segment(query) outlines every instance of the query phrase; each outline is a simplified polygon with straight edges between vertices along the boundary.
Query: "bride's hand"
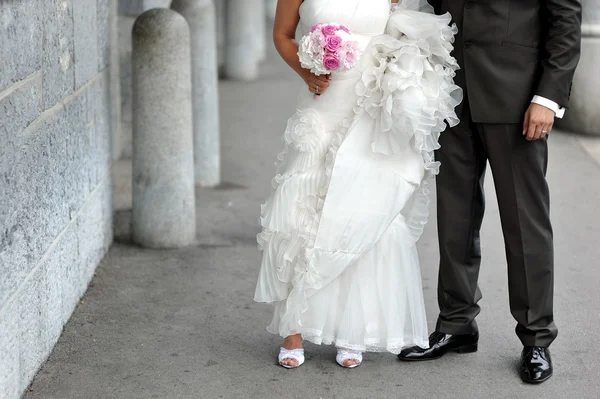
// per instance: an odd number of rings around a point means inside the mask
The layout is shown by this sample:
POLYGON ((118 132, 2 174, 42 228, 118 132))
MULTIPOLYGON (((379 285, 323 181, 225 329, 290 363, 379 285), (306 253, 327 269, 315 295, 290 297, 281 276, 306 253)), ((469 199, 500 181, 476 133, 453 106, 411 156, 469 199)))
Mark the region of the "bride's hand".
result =
POLYGON ((318 76, 308 71, 303 78, 308 86, 310 92, 316 94, 322 94, 326 91, 329 86, 329 80, 331 79, 331 75, 326 75, 318 76))

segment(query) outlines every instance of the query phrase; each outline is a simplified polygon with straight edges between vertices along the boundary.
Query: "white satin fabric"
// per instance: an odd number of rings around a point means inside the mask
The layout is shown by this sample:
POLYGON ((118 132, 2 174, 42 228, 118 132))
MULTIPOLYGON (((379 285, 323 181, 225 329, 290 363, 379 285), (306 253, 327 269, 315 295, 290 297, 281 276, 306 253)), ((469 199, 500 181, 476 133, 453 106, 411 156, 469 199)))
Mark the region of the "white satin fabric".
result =
POLYGON ((334 75, 329 88, 317 102, 304 87, 300 95, 297 111, 288 122, 277 175, 273 180, 274 191, 262 209, 261 223, 263 230, 258 236, 259 248, 264 251, 255 297, 256 301, 273 303, 276 311, 267 331, 284 336, 300 333, 307 340, 362 351, 388 351, 394 353, 409 345, 428 346, 428 336, 416 243, 428 218, 428 186, 438 167, 432 155, 445 122, 457 123, 454 107, 461 101, 461 91, 451 82, 457 64, 450 55, 453 33, 449 16, 434 16, 421 0, 405 0, 390 17, 390 0, 305 0, 300 10, 302 34, 318 23, 341 23, 349 28, 365 50, 359 68, 334 75))

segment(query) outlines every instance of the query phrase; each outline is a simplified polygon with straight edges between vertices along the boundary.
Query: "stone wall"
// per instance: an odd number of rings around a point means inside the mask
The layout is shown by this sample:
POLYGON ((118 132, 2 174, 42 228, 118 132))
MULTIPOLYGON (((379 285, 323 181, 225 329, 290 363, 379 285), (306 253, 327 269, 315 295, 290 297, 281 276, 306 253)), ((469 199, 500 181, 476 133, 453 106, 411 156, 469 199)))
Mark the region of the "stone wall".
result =
POLYGON ((116 3, 112 0, 1 0, 0 5, 0 346, 0 399, 19 398, 57 341, 65 324, 85 291, 97 265, 103 257, 112 241, 111 164, 111 134, 118 132, 118 109, 111 100, 118 92, 114 42, 116 3))

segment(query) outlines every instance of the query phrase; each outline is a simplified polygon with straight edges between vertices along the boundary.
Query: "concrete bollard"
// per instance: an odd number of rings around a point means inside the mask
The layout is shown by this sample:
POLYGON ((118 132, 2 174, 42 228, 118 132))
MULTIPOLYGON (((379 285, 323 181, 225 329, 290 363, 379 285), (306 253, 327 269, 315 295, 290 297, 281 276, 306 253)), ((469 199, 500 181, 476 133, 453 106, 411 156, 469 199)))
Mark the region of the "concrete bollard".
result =
POLYGON ((257 4, 256 5, 256 20, 257 18, 256 26, 257 34, 256 32, 257 51, 258 61, 265 61, 267 57, 267 11, 265 0, 255 0, 257 4))
POLYGON ((226 29, 226 8, 227 4, 226 0, 216 0, 215 5, 216 10, 217 40, 217 52, 219 73, 220 77, 224 73, 225 57, 226 29))
POLYGON ((247 81, 255 80, 259 75, 256 39, 256 0, 228 0, 226 5, 227 11, 227 27, 226 48, 225 75, 228 79, 247 81))
POLYGON ((193 154, 190 37, 186 20, 179 14, 170 9, 151 9, 138 17, 133 28, 132 53, 133 75, 133 183, 132 232, 134 241, 144 247, 157 248, 176 248, 192 244, 195 240, 195 206, 193 154))
POLYGON ((194 152, 195 180, 196 184, 205 187, 214 187, 220 183, 220 143, 217 56, 215 7, 212 0, 173 0, 171 8, 185 17, 190 28, 192 65, 192 85, 194 133, 194 152))

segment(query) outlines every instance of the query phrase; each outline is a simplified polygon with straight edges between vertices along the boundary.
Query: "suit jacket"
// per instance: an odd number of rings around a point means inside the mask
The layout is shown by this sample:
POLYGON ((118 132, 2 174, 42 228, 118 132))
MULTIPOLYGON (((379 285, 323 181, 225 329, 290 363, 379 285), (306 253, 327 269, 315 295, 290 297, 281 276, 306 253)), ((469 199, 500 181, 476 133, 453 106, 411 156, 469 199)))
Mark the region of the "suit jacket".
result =
POLYGON ((545 97, 564 107, 568 106, 573 76, 579 60, 581 36, 581 5, 579 0, 429 0, 438 14, 450 12, 459 29, 456 39, 454 55, 457 59, 461 68, 455 79, 457 84, 464 89, 468 98, 473 121, 477 123, 522 123, 524 114, 534 95, 545 97))

